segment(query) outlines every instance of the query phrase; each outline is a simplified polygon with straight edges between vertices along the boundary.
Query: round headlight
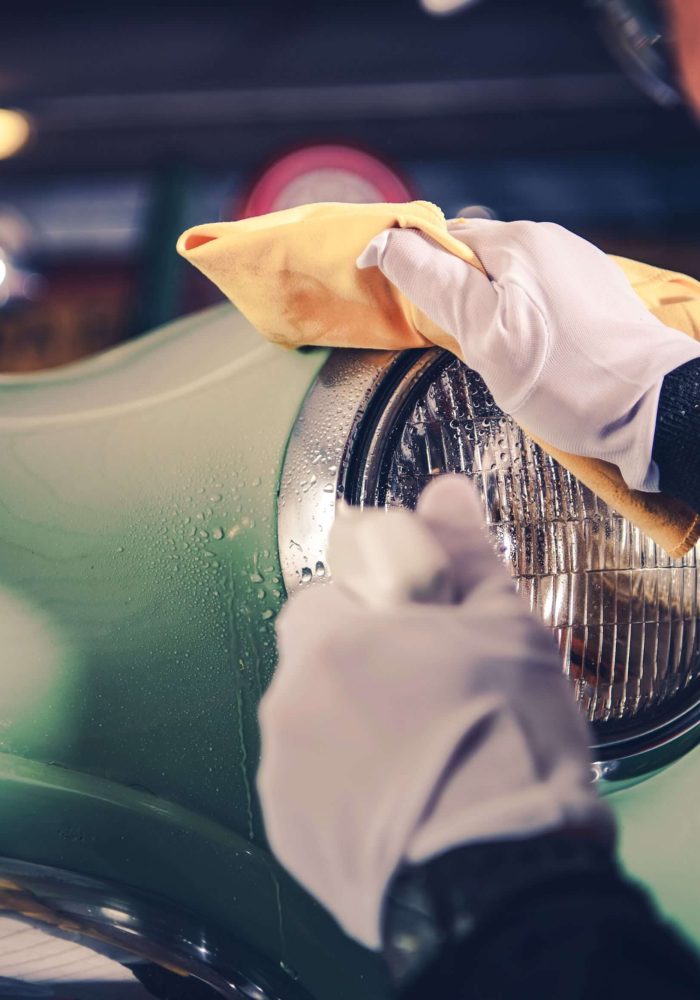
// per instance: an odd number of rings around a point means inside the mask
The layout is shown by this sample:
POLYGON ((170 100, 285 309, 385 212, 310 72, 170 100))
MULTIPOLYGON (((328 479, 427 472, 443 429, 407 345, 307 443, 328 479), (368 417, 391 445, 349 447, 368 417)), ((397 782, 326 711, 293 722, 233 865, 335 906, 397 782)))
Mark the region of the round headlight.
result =
POLYGON ((377 352, 374 359, 332 357, 306 404, 304 418, 290 447, 281 500, 294 490, 298 501, 280 517, 280 543, 287 586, 311 581, 324 565, 325 524, 332 519, 328 491, 358 505, 413 508, 423 488, 434 477, 447 472, 468 475, 479 492, 494 545, 511 570, 519 592, 552 631, 561 651, 563 670, 571 680, 580 711, 594 724, 596 750, 604 757, 633 755, 695 731, 700 712, 700 631, 697 626, 699 581, 696 549, 676 560, 603 502, 533 442, 496 405, 480 377, 446 352, 434 350, 391 356, 377 352), (307 460, 320 498, 297 478, 307 460), (343 412, 355 386, 355 415, 350 427, 344 424, 343 412), (335 398, 333 433, 319 412, 335 398), (312 533, 305 532, 300 510, 313 508, 312 533), (291 532, 288 550, 283 549, 285 535, 291 532))

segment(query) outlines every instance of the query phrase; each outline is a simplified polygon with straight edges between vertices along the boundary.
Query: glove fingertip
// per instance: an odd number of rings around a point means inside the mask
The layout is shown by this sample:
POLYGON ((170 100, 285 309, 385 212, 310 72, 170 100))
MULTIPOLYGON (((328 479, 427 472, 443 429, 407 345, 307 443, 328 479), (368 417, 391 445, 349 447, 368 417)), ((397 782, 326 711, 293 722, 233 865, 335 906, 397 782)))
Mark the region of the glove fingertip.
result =
POLYGON ((456 527, 462 527, 467 524, 473 524, 482 532, 484 523, 484 513, 480 498, 476 488, 465 476, 457 474, 446 474, 440 476, 426 487, 419 500, 417 510, 421 516, 453 521, 456 527))
POLYGON ((388 279, 399 286, 411 278, 415 271, 420 270, 430 261, 430 257, 426 256, 430 249, 437 250, 441 256, 449 256, 449 253, 420 231, 415 229, 405 229, 392 228, 383 231, 373 238, 357 259, 356 266, 360 269, 377 266, 388 279))
POLYGON ((380 260, 385 249, 392 230, 387 229, 375 236, 365 248, 356 260, 356 267, 360 270, 376 266, 380 266, 380 260))

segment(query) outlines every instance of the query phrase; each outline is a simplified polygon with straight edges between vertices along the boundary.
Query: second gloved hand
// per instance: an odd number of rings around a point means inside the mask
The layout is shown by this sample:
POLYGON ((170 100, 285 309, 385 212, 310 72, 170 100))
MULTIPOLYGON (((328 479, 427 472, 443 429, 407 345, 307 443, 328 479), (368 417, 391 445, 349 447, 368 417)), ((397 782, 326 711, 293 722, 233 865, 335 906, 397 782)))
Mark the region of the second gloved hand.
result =
MULTIPOLYGON (((382 905, 388 883, 403 863, 423 861, 458 845, 578 827, 607 840, 612 830, 608 812, 591 787, 586 728, 576 708, 552 638, 515 591, 513 582, 494 554, 483 529, 481 506, 470 483, 447 475, 426 489, 414 516, 401 511, 402 525, 385 533, 386 543, 370 523, 354 555, 345 543, 334 548, 340 559, 334 580, 292 597, 278 619, 279 666, 261 706, 262 760, 258 781, 268 838, 275 853, 292 874, 331 911, 349 933, 371 947, 379 947, 382 905), (424 576, 401 555, 394 573, 388 569, 362 584, 361 550, 373 535, 387 559, 400 550, 410 551, 412 534, 420 538, 416 553, 429 570, 424 576), (371 587, 369 603, 362 595, 371 587)), ((368 518, 390 520, 393 512, 368 511, 368 518)), ((340 530, 353 533, 351 521, 340 530)))
POLYGON ((665 326, 645 308, 616 263, 591 244, 555 224, 475 220, 451 225, 451 232, 476 252, 488 277, 414 230, 390 229, 375 237, 358 260, 358 267, 376 266, 424 313, 459 342, 464 360, 483 377, 497 404, 537 437, 569 453, 604 460, 617 465, 630 489, 658 491, 658 470, 651 456, 661 382, 666 374, 700 354, 700 345, 682 333, 665 326))

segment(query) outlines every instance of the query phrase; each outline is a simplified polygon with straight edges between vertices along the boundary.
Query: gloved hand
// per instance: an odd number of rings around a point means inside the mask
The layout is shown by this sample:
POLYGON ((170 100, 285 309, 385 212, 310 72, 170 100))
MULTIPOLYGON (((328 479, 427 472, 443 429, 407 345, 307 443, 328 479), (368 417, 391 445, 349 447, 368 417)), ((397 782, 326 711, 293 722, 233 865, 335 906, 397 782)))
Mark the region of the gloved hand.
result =
POLYGON ((619 267, 595 246, 554 224, 473 220, 450 224, 451 233, 476 252, 489 278, 414 230, 388 229, 375 238, 358 259, 358 268, 375 266, 431 319, 458 340, 466 363, 482 376, 498 405, 534 435, 562 450, 581 456, 603 459, 618 466, 629 488, 658 492, 658 468, 651 458, 659 395, 664 375, 700 354, 700 343, 664 325, 643 306, 619 267))
MULTIPOLYGON (((484 532, 479 501, 468 482, 448 475, 426 488, 415 515, 401 514, 410 521, 410 537, 384 530, 396 512, 364 511, 361 517, 375 520, 349 559, 346 539, 332 543, 339 558, 332 581, 293 596, 278 618, 279 668, 261 705, 262 761, 257 781, 270 845, 287 869, 335 915, 346 931, 370 947, 379 947, 382 903, 390 879, 403 862, 419 862, 463 843, 525 836, 566 827, 580 827, 607 840, 613 831, 609 814, 590 783, 586 728, 576 708, 552 639, 515 592, 512 580, 496 557, 484 532), (430 603, 425 579, 405 568, 382 574, 376 586, 358 565, 371 534, 387 556, 416 537, 421 554, 433 548, 429 563, 439 603, 430 603), (372 588, 370 604, 362 598, 367 587, 372 588)), ((334 530, 358 532, 355 522, 337 520, 334 530)))

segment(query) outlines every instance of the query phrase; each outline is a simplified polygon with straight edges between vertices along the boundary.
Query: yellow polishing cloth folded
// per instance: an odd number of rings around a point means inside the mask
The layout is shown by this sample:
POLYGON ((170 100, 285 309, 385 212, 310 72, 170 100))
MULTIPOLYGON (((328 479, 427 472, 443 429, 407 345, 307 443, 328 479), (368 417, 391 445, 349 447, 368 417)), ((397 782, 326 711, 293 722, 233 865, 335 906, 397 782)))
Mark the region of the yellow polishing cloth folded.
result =
MULTIPOLYGON (((319 204, 300 207, 245 220, 197 226, 185 232, 178 241, 177 251, 210 278, 267 339, 291 347, 310 345, 400 350, 437 345, 462 358, 459 342, 436 325, 389 282, 377 268, 358 270, 354 262, 372 238, 389 227, 417 228, 470 265, 483 269, 475 254, 449 233, 443 213, 435 205, 419 201, 405 204, 319 204)), ((700 516, 685 504, 668 496, 629 490, 616 467, 599 460, 566 454, 539 440, 543 448, 610 505, 641 528, 674 557, 686 553, 700 537, 700 516)), ((622 258, 614 258, 643 302, 664 323, 700 340, 700 281, 622 258)))

